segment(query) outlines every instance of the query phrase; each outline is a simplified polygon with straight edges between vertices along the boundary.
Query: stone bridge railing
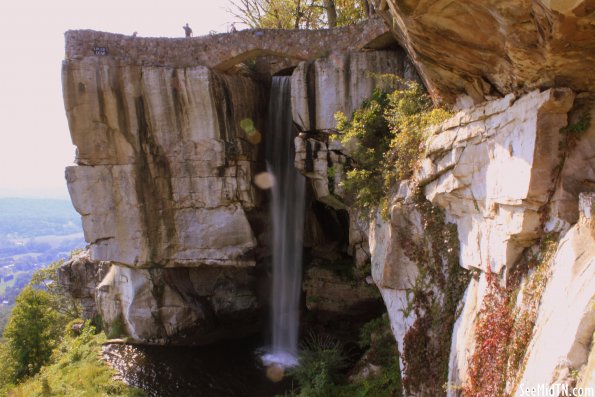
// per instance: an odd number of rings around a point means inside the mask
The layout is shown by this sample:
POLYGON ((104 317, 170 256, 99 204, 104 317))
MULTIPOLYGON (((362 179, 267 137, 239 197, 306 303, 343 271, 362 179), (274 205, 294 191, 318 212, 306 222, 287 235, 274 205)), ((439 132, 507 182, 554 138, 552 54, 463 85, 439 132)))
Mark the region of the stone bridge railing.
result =
POLYGON ((110 56, 124 63, 143 65, 170 65, 178 67, 201 65, 224 71, 248 59, 266 55, 271 55, 302 60, 310 60, 326 55, 332 51, 358 50, 370 46, 381 45, 391 33, 383 20, 379 18, 373 18, 358 24, 326 30, 245 30, 233 33, 224 33, 191 38, 147 38, 87 30, 66 31, 66 60, 92 56, 110 56))

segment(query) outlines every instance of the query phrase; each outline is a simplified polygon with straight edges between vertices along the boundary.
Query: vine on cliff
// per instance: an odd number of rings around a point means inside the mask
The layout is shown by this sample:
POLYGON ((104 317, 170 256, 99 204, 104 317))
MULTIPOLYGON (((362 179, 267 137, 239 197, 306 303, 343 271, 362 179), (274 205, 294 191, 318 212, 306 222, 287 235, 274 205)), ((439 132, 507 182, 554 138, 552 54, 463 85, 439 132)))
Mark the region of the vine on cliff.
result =
POLYGON ((407 317, 413 312, 416 318, 413 324, 404 337, 402 358, 404 365, 404 386, 409 393, 422 393, 422 395, 441 395, 448 376, 448 364, 452 330, 458 315, 459 304, 469 280, 469 273, 460 266, 458 258, 459 246, 456 226, 445 222, 443 210, 432 205, 418 188, 414 200, 415 209, 420 213, 424 234, 424 241, 414 241, 409 230, 399 230, 398 239, 406 255, 417 264, 419 274, 412 287, 408 292, 409 304, 409 313, 404 313, 407 317))
POLYGON ((513 316, 510 305, 509 294, 499 283, 495 274, 488 270, 486 274, 487 282, 487 291, 483 299, 481 308, 478 314, 475 330, 475 349, 469 364, 469 382, 463 389, 463 397, 495 397, 503 395, 506 384, 506 371, 508 359, 507 349, 513 325, 513 316))
POLYGON ((499 397, 512 395, 526 362, 526 352, 532 336, 540 302, 548 277, 550 267, 557 245, 557 234, 548 234, 541 239, 538 250, 525 252, 526 253, 510 276, 508 285, 504 287, 500 285, 495 274, 489 271, 486 273, 487 291, 478 314, 475 330, 475 348, 469 362, 469 381, 463 388, 463 397, 499 397), (519 307, 516 307, 518 293, 522 291, 522 297, 519 307))

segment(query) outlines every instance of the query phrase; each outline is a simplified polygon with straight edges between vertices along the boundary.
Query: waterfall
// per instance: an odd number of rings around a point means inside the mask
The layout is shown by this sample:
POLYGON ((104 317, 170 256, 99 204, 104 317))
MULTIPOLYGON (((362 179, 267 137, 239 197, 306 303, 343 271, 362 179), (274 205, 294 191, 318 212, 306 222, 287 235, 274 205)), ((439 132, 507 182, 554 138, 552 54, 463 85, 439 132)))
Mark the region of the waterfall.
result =
POLYGON ((302 255, 305 199, 305 177, 298 172, 294 165, 295 150, 294 145, 294 130, 291 111, 290 77, 273 77, 268 113, 267 128, 266 156, 268 172, 273 175, 275 183, 272 188, 271 217, 273 226, 272 238, 273 281, 271 306, 272 344, 270 352, 263 357, 263 361, 288 366, 297 365, 297 349, 299 322, 299 311, 302 271, 302 255))

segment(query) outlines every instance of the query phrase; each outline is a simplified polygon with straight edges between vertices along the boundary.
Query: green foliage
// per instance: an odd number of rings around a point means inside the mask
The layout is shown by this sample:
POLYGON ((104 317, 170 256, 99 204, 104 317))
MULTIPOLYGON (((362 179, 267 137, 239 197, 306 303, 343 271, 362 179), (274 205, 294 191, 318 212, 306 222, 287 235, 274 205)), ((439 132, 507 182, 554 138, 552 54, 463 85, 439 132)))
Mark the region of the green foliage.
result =
POLYGON ((578 120, 574 123, 572 123, 562 129, 562 132, 569 134, 579 135, 587 131, 591 124, 591 114, 589 110, 585 110, 579 115, 578 120))
POLYGON ((298 396, 303 397, 326 397, 331 395, 333 387, 340 381, 341 371, 346 368, 347 363, 342 344, 338 341, 330 337, 311 333, 302 344, 299 355, 299 365, 291 369, 290 374, 298 383, 300 387, 298 396))
POLYGON ((339 133, 332 138, 339 140, 353 160, 352 169, 347 171, 346 178, 342 183, 346 193, 354 202, 356 207, 366 212, 373 211, 380 203, 385 194, 384 173, 384 155, 390 147, 390 135, 389 126, 384 114, 388 104, 387 94, 379 90, 375 90, 371 98, 364 101, 361 107, 354 112, 350 121, 344 114, 338 112, 335 116, 339 133))
POLYGON ((364 356, 364 362, 381 367, 380 373, 361 379, 356 379, 346 383, 342 374, 347 364, 342 345, 338 342, 330 338, 311 334, 302 347, 299 366, 290 371, 299 385, 299 390, 293 390, 285 395, 304 397, 394 397, 401 396, 401 383, 398 352, 395 340, 390 328, 387 314, 369 322, 362 327, 360 338, 360 347, 368 349, 364 356))
POLYGON ((334 260, 322 260, 318 259, 312 262, 312 266, 326 270, 331 272, 342 280, 345 281, 349 281, 355 283, 363 279, 370 274, 370 266, 364 266, 361 268, 357 268, 353 263, 353 258, 347 257, 349 258, 341 258, 334 260))
POLYGON ((333 389, 333 396, 342 397, 394 397, 402 395, 401 376, 399 362, 399 355, 394 337, 390 328, 388 314, 383 315, 365 324, 360 331, 360 339, 359 343, 360 347, 368 349, 364 356, 365 362, 380 367, 380 373, 368 377, 364 379, 359 379, 347 384, 339 385, 333 389))
POLYGON ((0 373, 0 396, 4 397, 5 393, 5 389, 12 387, 15 382, 15 375, 17 371, 16 363, 12 356, 10 348, 6 342, 2 342, 0 345, 0 362, 2 363, 0 373))
POLYGON ((140 390, 129 387, 122 382, 114 380, 115 371, 100 359, 101 345, 106 340, 104 334, 95 334, 95 329, 87 322, 79 336, 66 336, 55 350, 52 356, 51 364, 44 367, 39 374, 14 387, 8 389, 10 397, 57 396, 79 396, 83 397, 112 396, 140 397, 146 395, 140 390))
POLYGON ((411 393, 422 392, 428 395, 438 395, 442 393, 442 385, 446 382, 448 373, 448 363, 452 330, 458 314, 458 306, 469 280, 469 274, 459 264, 458 258, 459 246, 456 225, 446 223, 443 210, 432 205, 418 189, 414 201, 415 208, 420 214, 424 232, 421 240, 413 240, 411 231, 406 228, 399 228, 397 237, 404 252, 417 266, 419 273, 408 292, 409 307, 403 312, 407 316, 414 312, 416 320, 405 336, 402 351, 402 358, 404 365, 404 373, 403 386, 411 393))
POLYGON ((26 377, 34 375, 49 361, 53 350, 60 342, 65 325, 78 314, 78 304, 65 296, 58 282, 56 271, 63 261, 53 262, 48 268, 39 270, 34 273, 30 282, 21 292, 16 299, 14 307, 4 331, 5 340, 0 349, 0 355, 4 364, 4 369, 0 378, 0 387, 4 387, 21 381, 26 377))
MULTIPOLYGON (((325 1, 321 0, 308 1, 302 0, 231 0, 228 12, 234 16, 238 22, 251 28, 286 29, 319 29, 329 27, 328 13, 326 12, 325 1)), ((368 14, 361 0, 333 0, 336 12, 336 26, 349 25, 364 20, 368 14)))
MULTIPOLYGON (((58 281, 57 271, 64 262, 63 259, 52 263, 46 267, 39 269, 33 274, 29 284, 35 288, 43 289, 48 292, 49 303, 54 310, 68 319, 75 319, 79 317, 82 309, 79 302, 66 293, 61 285, 58 281)), ((76 255, 79 251, 73 251, 70 257, 76 255)))
POLYGON ((355 207, 369 213, 379 207, 386 216, 386 196, 396 181, 410 178, 414 171, 422 154, 429 127, 445 120, 452 114, 442 108, 433 108, 431 99, 417 82, 404 80, 394 75, 375 75, 378 87, 370 98, 363 102, 362 106, 354 112, 350 120, 340 112, 335 115, 338 133, 332 138, 339 140, 353 160, 352 167, 346 174, 346 180, 342 182, 347 196, 353 200, 355 207))
POLYGON ((386 161, 390 164, 395 163, 395 177, 401 180, 410 178, 423 151, 423 145, 427 135, 427 131, 430 126, 438 124, 450 117, 451 113, 441 108, 433 108, 431 99, 417 82, 411 81, 403 81, 400 88, 391 93, 388 98, 389 106, 385 114, 391 130, 392 139, 386 161))
POLYGON ((0 305, 0 335, 3 334, 6 325, 9 319, 12 310, 12 306, 4 305, 0 305))
POLYGON ((590 109, 585 109, 576 116, 576 121, 569 124, 560 130, 564 134, 564 138, 560 143, 560 148, 563 152, 562 162, 560 166, 561 170, 568 152, 570 152, 575 148, 581 138, 591 125, 591 116, 590 109))
POLYGON ((369 4, 369 0, 335 0, 335 4, 337 12, 337 26, 343 26, 353 24, 360 21, 364 20, 368 17, 368 13, 364 4, 365 2, 369 4))
POLYGON ((355 383, 337 386, 328 397, 398 397, 402 396, 401 387, 400 369, 398 363, 398 356, 394 356, 395 360, 390 366, 382 368, 381 373, 377 376, 371 377, 355 383))
POLYGON ((110 326, 109 329, 105 330, 108 338, 113 339, 119 338, 120 337, 126 335, 124 322, 121 318, 117 318, 110 326))
POLYGON ((50 295, 47 291, 37 290, 28 285, 17 298, 14 309, 4 332, 8 350, 8 355, 14 366, 13 381, 17 381, 28 375, 35 374, 49 359, 64 325, 63 317, 52 308, 50 295))
POLYGON ((396 368, 399 376, 399 388, 400 386, 399 354, 394 336, 391 330, 388 314, 385 314, 365 324, 360 331, 360 338, 359 343, 360 347, 368 349, 365 355, 367 360, 372 364, 379 366, 385 370, 392 367, 396 368))
POLYGON ((384 315, 370 321, 363 326, 360 331, 360 339, 358 343, 361 348, 368 348, 372 346, 373 340, 373 336, 385 332, 387 329, 390 333, 390 325, 388 315, 384 315))

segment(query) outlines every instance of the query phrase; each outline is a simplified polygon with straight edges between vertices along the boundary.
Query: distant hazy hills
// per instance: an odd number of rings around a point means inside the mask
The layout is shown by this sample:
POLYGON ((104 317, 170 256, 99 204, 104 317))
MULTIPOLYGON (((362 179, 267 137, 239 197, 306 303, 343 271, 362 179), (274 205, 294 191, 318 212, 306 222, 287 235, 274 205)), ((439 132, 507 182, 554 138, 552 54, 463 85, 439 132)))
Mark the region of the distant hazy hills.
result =
POLYGON ((85 247, 80 216, 74 209, 69 200, 49 199, 9 198, 0 198, 0 302, 5 299, 11 303, 20 290, 28 281, 32 273, 37 269, 57 260, 67 257, 71 250, 85 247))
POLYGON ((47 235, 62 235, 82 232, 80 215, 74 209, 69 200, 49 199, 9 198, 0 198, 0 238, 4 235, 13 233, 17 233, 23 237, 31 237, 47 235))

